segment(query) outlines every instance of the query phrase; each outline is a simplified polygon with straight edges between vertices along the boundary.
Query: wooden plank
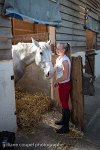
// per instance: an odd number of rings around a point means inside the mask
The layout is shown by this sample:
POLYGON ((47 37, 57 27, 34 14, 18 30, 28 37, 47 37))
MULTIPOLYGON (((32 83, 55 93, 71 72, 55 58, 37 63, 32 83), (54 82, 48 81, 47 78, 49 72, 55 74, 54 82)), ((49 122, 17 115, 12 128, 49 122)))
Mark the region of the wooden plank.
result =
POLYGON ((71 22, 64 20, 62 20, 62 27, 66 27, 74 29, 78 29, 83 30, 85 31, 83 27, 83 24, 80 24, 71 22))
POLYGON ((11 27, 11 22, 9 18, 7 17, 0 16, 0 27, 9 27, 7 28, 11 27))
POLYGON ((98 4, 100 5, 100 0, 95 0, 97 3, 98 4))
POLYGON ((98 20, 98 17, 100 12, 99 12, 96 10, 90 7, 92 6, 88 5, 88 10, 90 10, 89 15, 90 16, 95 19, 98 20))
POLYGON ((86 48, 86 42, 75 41, 65 40, 66 41, 62 40, 57 40, 56 38, 56 41, 61 43, 66 44, 66 42, 69 42, 72 48, 73 47, 77 47, 78 50, 78 47, 84 47, 85 46, 86 48))
MULTIPOLYGON (((86 46, 88 51, 86 51, 86 54, 91 53, 92 49, 96 49, 96 44, 97 38, 96 37, 96 33, 89 30, 86 30, 86 46)), ((95 67, 94 69, 95 63, 95 56, 93 55, 94 56, 86 57, 87 58, 86 61, 86 70, 85 68, 86 73, 93 75, 96 73, 94 73, 95 67)))
POLYGON ((100 38, 97 42, 98 45, 100 45, 100 38))
POLYGON ((16 29, 30 30, 34 31, 33 30, 33 24, 28 22, 16 19, 13 19, 14 27, 16 29))
POLYGON ((7 60, 12 59, 12 54, 10 49, 6 49, 8 50, 0 50, 0 60, 7 60))
POLYGON ((35 27, 35 33, 44 33, 48 32, 48 27, 45 25, 40 24, 36 24, 35 27))
POLYGON ((42 25, 38 24, 40 25, 37 24, 34 24, 23 21, 17 20, 18 19, 14 19, 12 20, 13 26, 13 34, 14 36, 17 35, 31 34, 36 33, 43 33, 48 32, 48 27, 45 25, 40 24, 42 25))
MULTIPOLYGON (((83 27, 84 23, 83 21, 79 22, 75 21, 75 17, 73 21, 72 21, 64 19, 62 19, 62 24, 64 25, 69 24, 66 26, 70 26, 71 23, 73 26, 75 26, 74 25, 78 26, 78 24, 80 28, 81 24, 83 27)), ((72 26, 70 27, 71 29, 72 27, 72 26)), ((76 27, 73 27, 74 28, 76 27)))
POLYGON ((66 7, 62 5, 60 5, 60 11, 67 14, 80 18, 84 19, 83 18, 83 17, 85 14, 81 12, 76 11, 70 8, 66 7))
POLYGON ((80 0, 82 3, 87 4, 87 0, 80 0))
POLYGON ((66 11, 67 12, 63 11, 65 12, 62 11, 60 12, 61 16, 62 19, 64 13, 66 15, 65 18, 69 16, 67 15, 72 16, 80 19, 84 19, 85 15, 85 14, 80 12, 76 12, 74 15, 73 13, 70 9, 70 13, 69 13, 66 11))
POLYGON ((97 38, 100 38, 100 34, 97 34, 97 38))
MULTIPOLYGON (((88 0, 88 4, 87 2, 88 6, 90 4, 92 8, 93 9, 97 12, 98 12, 98 8, 100 8, 100 3, 97 2, 93 0, 88 0)), ((100 13, 100 10, 99 11, 100 13)))
POLYGON ((72 22, 79 23, 80 24, 84 24, 84 17, 83 19, 81 18, 75 17, 77 16, 72 16, 68 14, 62 13, 61 11, 61 16, 62 20, 66 20, 72 22))
POLYGON ((84 3, 79 0, 68 0, 78 5, 79 6, 80 6, 84 8, 86 7, 86 3, 84 3))
POLYGON ((56 28, 54 27, 49 27, 48 32, 49 30, 49 40, 51 40, 51 47, 52 53, 55 53, 55 48, 54 48, 56 44, 56 28))
POLYGON ((86 37, 84 36, 77 35, 79 36, 75 35, 71 36, 73 35, 64 34, 56 34, 56 39, 59 40, 63 39, 64 40, 77 41, 81 41, 85 42, 86 41, 86 37))
POLYGON ((88 0, 87 3, 88 4, 92 4, 90 5, 94 8, 98 8, 99 3, 94 0, 88 0))
MULTIPOLYGON (((59 99, 58 92, 57 88, 53 88, 53 86, 51 90, 53 90, 53 97, 55 104, 57 107, 58 109, 59 107, 60 102, 59 99)), ((52 61, 53 65, 55 65, 57 57, 59 56, 56 55, 52 55, 52 61)), ((54 74, 53 79, 52 81, 51 79, 51 87, 53 85, 56 79, 56 74, 54 74)))
POLYGON ((21 30, 17 29, 14 29, 13 34, 15 35, 13 36, 18 35, 22 35, 33 34, 33 31, 27 31, 23 30, 19 29, 21 30))
POLYGON ((0 27, 0 38, 12 38, 11 28, 0 27))
POLYGON ((63 33, 73 35, 79 35, 86 36, 86 34, 84 30, 74 29, 62 27, 60 27, 56 29, 56 33, 60 33, 58 34, 63 33))
POLYGON ((100 45, 100 41, 98 41, 97 43, 98 47, 100 45))
MULTIPOLYGON (((51 42, 51 52, 52 50, 51 60, 54 66, 55 63, 54 58, 55 55, 52 54, 55 54, 55 50, 56 38, 55 39, 56 35, 56 28, 54 27, 49 27, 48 29, 49 35, 49 39, 51 42)), ((53 79, 50 79, 50 81, 51 87, 50 85, 51 89, 51 99, 55 100, 54 99, 54 89, 52 85, 53 85, 53 79)))
POLYGON ((72 70, 71 74, 72 86, 71 95, 72 111, 72 115, 71 117, 72 121, 79 129, 84 130, 84 102, 83 89, 83 85, 82 78, 83 74, 82 69, 82 59, 79 55, 79 57, 72 57, 72 70))
POLYGON ((97 50, 100 50, 100 45, 97 45, 97 50))
POLYGON ((83 46, 78 46, 74 45, 73 48, 71 45, 71 52, 73 53, 81 51, 81 52, 86 50, 86 46, 85 45, 83 46))
POLYGON ((72 10, 84 13, 85 12, 85 8, 83 7, 78 7, 80 6, 74 3, 73 5, 73 2, 68 1, 64 0, 61 0, 61 5, 63 5, 63 6, 71 8, 72 10))
POLYGON ((4 49, 11 49, 12 47, 12 40, 10 39, 0 38, 0 51, 4 49))
POLYGON ((96 37, 96 33, 89 30, 86 30, 86 46, 88 50, 95 49, 96 47, 96 40, 97 42, 96 37))
POLYGON ((12 40, 13 44, 17 44, 19 42, 32 42, 31 37, 34 37, 32 38, 38 41, 47 41, 49 38, 49 34, 47 33, 42 33, 40 34, 35 34, 23 35, 19 35, 17 36, 16 34, 15 38, 14 36, 12 40))
POLYGON ((95 55, 88 55, 92 52, 93 53, 95 53, 95 50, 89 50, 91 51, 86 51, 86 59, 85 72, 93 76, 95 76, 95 55))
POLYGON ((87 49, 91 49, 92 47, 92 31, 88 30, 86 30, 86 45, 87 49))
POLYGON ((100 38, 97 38, 97 42, 99 43, 100 42, 100 38))

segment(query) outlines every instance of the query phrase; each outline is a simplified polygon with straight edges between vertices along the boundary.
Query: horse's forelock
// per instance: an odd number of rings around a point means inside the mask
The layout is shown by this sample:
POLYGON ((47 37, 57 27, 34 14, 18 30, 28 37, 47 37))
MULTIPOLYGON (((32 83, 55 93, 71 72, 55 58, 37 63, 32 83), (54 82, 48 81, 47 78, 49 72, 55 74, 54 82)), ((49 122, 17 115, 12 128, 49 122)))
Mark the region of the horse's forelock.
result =
POLYGON ((45 42, 39 42, 39 45, 42 50, 50 50, 50 45, 45 42))

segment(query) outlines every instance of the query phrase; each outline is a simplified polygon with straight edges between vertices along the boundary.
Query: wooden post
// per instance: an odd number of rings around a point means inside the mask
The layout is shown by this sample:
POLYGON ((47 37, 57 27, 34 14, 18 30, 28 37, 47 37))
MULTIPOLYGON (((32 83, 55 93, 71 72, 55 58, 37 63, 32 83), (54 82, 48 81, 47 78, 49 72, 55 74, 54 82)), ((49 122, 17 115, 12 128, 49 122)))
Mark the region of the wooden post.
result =
POLYGON ((84 104, 83 89, 83 78, 82 63, 82 59, 79 55, 78 57, 72 57, 72 70, 71 75, 72 83, 71 98, 72 108, 71 113, 72 111, 71 116, 72 121, 79 129, 83 130, 84 128, 84 104))
MULTIPOLYGON (((54 99, 55 103, 55 104, 58 108, 59 104, 59 99, 58 92, 57 88, 53 88, 53 86, 52 86, 54 83, 56 79, 56 74, 55 72, 53 79, 51 79, 51 95, 52 97, 50 98, 54 99)), ((54 66, 55 62, 55 61, 58 56, 54 54, 53 56, 52 54, 52 62, 54 66)))
POLYGON ((95 49, 91 49, 93 50, 86 50, 86 59, 85 64, 86 62, 85 68, 85 72, 93 76, 94 78, 95 76, 95 49))
MULTIPOLYGON (((56 32, 55 34, 56 30, 55 32, 55 27, 51 27, 51 25, 48 29, 49 33, 49 40, 51 40, 51 45, 52 55, 51 60, 54 66, 55 62, 55 54, 54 56, 55 50, 55 46, 56 40, 55 36, 56 32)), ((52 84, 53 86, 53 81, 55 80, 55 76, 54 78, 50 80, 51 88, 51 98, 54 99, 55 98, 54 94, 54 90, 52 84)))

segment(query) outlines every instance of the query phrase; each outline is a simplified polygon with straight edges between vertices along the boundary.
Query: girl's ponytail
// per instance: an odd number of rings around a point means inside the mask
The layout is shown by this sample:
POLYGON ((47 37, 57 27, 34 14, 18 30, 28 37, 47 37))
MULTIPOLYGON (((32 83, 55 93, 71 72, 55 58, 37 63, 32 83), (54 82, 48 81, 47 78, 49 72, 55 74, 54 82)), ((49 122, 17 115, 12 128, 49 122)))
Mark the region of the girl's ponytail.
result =
POLYGON ((71 57, 71 55, 70 52, 71 54, 70 49, 70 44, 68 42, 65 46, 64 44, 65 53, 70 59, 71 57))

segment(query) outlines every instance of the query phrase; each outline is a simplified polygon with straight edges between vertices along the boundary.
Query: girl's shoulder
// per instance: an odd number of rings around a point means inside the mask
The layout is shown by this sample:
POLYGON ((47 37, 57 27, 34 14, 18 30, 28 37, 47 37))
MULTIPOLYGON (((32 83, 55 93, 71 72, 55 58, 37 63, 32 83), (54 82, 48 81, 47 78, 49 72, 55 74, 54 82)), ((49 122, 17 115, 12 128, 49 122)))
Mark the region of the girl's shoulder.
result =
POLYGON ((71 62, 68 56, 64 55, 63 57, 63 61, 68 61, 70 64, 71 62))
POLYGON ((63 62, 65 60, 69 60, 69 59, 65 54, 63 57, 63 62))

